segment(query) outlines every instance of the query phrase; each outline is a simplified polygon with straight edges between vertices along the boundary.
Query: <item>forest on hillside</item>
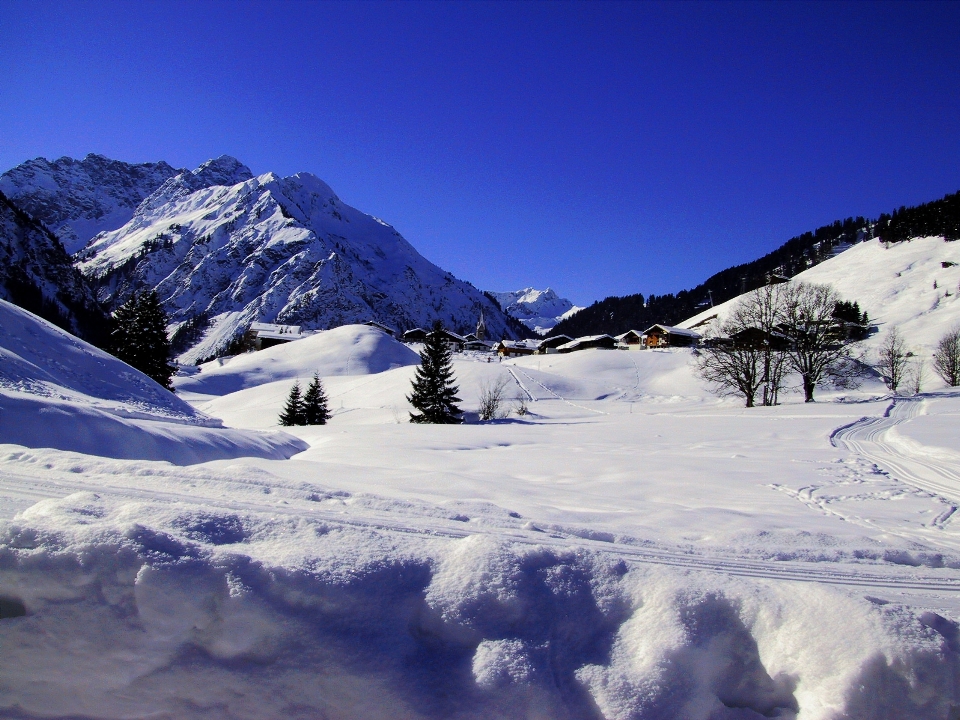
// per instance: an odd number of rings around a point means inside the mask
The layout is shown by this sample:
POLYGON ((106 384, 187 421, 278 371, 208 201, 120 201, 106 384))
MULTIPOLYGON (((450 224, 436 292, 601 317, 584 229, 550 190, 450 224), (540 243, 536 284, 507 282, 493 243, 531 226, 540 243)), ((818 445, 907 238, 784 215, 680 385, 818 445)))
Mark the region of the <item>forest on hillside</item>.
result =
POLYGON ((937 200, 912 207, 902 207, 873 221, 858 217, 840 220, 792 238, 773 251, 756 260, 720 271, 692 289, 669 294, 644 296, 640 293, 624 296, 612 296, 596 302, 560 323, 553 329, 552 334, 565 334, 573 337, 605 333, 615 335, 631 329, 643 330, 656 323, 671 325, 683 321, 713 304, 719 304, 748 291, 789 278, 827 259, 850 244, 869 239, 878 238, 886 242, 901 242, 913 237, 941 235, 948 240, 960 240, 960 191, 937 200))

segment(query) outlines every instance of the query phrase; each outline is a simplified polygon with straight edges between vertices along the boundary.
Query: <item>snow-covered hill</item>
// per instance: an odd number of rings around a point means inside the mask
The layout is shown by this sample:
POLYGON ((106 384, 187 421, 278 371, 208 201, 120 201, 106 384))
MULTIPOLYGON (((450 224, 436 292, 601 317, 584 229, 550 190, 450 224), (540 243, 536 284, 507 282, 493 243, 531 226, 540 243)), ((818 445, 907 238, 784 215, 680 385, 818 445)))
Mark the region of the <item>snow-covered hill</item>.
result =
POLYGON ((0 443, 13 443, 33 448, 46 447, 108 457, 156 459, 185 464, 220 458, 251 456, 282 458, 304 449, 296 439, 282 433, 262 433, 222 428, 222 423, 197 412, 193 407, 128 365, 18 307, 0 300, 0 443))
MULTIPOLYGON (((913 352, 928 356, 940 337, 951 328, 960 324, 960 242, 947 242, 938 237, 925 237, 903 242, 886 244, 878 240, 865 241, 795 276, 795 280, 832 285, 845 300, 858 302, 879 331, 865 341, 866 347, 871 349, 881 342, 888 328, 897 327, 913 352)), ((714 322, 722 322, 739 298, 734 299, 705 311, 678 325, 687 328, 703 328, 714 322)))
POLYGON ((507 314, 517 319, 528 328, 541 335, 545 335, 559 322, 581 309, 565 298, 561 298, 550 288, 539 290, 532 288, 526 288, 522 290, 510 292, 491 292, 500 305, 507 314))
POLYGON ((68 253, 73 254, 82 248, 97 233, 118 228, 129 221, 139 204, 165 181, 181 172, 164 162, 135 164, 110 159, 101 155, 89 154, 82 161, 66 157, 53 161, 42 158, 27 161, 0 175, 0 190, 35 218, 41 221, 58 236, 68 253))
POLYGON ((0 192, 0 299, 8 300, 37 313, 77 334, 93 339, 98 338, 102 333, 104 314, 97 304, 92 290, 83 277, 74 267, 59 240, 43 225, 32 218, 0 192))
POLYGON ((248 169, 233 158, 222 157, 168 180, 141 204, 130 221, 118 229, 98 235, 80 255, 79 268, 98 285, 100 297, 109 303, 126 296, 132 288, 155 287, 175 326, 192 319, 206 329, 204 336, 181 359, 190 362, 215 354, 254 321, 290 323, 309 329, 322 329, 374 319, 400 329, 427 326, 438 318, 455 331, 473 330, 482 311, 490 338, 517 337, 510 321, 485 294, 426 260, 391 226, 342 203, 324 182, 305 172, 283 179, 271 173, 251 178, 248 169))

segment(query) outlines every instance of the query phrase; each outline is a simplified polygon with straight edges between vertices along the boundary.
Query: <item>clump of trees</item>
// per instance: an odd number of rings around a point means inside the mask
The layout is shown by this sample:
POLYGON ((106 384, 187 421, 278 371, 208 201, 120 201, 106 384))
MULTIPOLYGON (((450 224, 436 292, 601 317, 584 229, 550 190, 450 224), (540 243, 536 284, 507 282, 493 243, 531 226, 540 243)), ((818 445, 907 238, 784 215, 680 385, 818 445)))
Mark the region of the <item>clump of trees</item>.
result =
POLYGON ((437 320, 433 327, 433 332, 429 333, 420 354, 421 363, 416 370, 411 393, 407 398, 416 411, 410 413, 410 422, 415 423, 444 424, 458 424, 462 422, 462 411, 457 404, 462 401, 457 395, 459 389, 455 382, 451 358, 452 353, 442 336, 443 324, 437 320))
POLYGON ((960 386, 960 325, 952 329, 941 338, 933 354, 933 364, 935 372, 951 387, 960 386))
MULTIPOLYGON (((859 370, 852 358, 851 350, 856 341, 850 338, 845 321, 836 315, 854 309, 855 305, 840 305, 842 300, 831 286, 799 282, 764 286, 750 293, 737 304, 720 330, 721 337, 715 338, 699 353, 697 371, 700 377, 716 387, 721 393, 741 395, 747 407, 755 406, 758 395, 763 405, 775 405, 789 371, 800 376, 805 402, 813 402, 816 387, 828 378, 845 383, 859 370)), ((858 321, 862 318, 857 307, 858 321)))
POLYGON ((148 376, 167 389, 173 391, 171 380, 176 369, 170 362, 171 346, 166 330, 168 319, 154 290, 148 290, 134 294, 113 313, 108 349, 115 356, 148 376))
POLYGON ((328 409, 328 399, 319 376, 315 373, 305 393, 301 391, 299 381, 292 386, 279 418, 280 425, 287 426, 325 425, 330 416, 328 409))

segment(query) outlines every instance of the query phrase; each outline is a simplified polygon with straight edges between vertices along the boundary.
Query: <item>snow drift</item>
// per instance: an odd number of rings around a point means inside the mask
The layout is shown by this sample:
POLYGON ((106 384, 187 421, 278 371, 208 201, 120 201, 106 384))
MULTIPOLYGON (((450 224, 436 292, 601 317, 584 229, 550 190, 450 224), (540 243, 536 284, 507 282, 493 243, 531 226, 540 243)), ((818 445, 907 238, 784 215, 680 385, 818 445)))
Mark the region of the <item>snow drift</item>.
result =
POLYGON ((307 447, 293 437, 280 433, 266 434, 222 428, 220 421, 209 418, 135 369, 16 306, 0 300, 0 442, 33 447, 49 447, 109 457, 166 460, 181 464, 248 455, 283 459, 307 447))
POLYGON ((581 549, 515 544, 480 535, 460 539, 424 538, 293 515, 279 517, 172 503, 116 502, 86 492, 42 502, 0 527, 0 643, 5 649, 0 708, 18 717, 331 718, 490 718, 743 720, 749 718, 946 718, 956 705, 960 636, 954 624, 933 613, 918 613, 808 582, 784 586, 675 570, 630 566, 617 558, 581 549))

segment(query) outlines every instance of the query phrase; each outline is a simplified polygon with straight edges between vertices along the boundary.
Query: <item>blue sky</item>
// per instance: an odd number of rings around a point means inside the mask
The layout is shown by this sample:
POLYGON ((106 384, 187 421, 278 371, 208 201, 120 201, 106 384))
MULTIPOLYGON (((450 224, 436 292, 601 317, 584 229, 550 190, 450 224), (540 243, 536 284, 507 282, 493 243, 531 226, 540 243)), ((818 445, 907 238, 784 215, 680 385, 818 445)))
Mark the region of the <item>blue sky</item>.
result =
POLYGON ((425 257, 485 290, 549 286, 581 305, 614 294, 670 292, 693 286, 720 269, 756 258, 799 233, 849 215, 871 215, 960 191, 960 3, 459 3, 291 2, 0 3, 0 170, 34 157, 83 156, 91 151, 127 161, 164 161, 191 168, 220 153, 236 155, 256 173, 310 171, 328 182, 345 202, 392 223, 425 257))

